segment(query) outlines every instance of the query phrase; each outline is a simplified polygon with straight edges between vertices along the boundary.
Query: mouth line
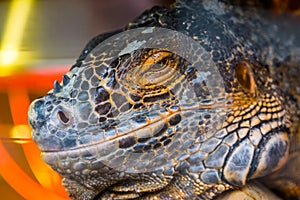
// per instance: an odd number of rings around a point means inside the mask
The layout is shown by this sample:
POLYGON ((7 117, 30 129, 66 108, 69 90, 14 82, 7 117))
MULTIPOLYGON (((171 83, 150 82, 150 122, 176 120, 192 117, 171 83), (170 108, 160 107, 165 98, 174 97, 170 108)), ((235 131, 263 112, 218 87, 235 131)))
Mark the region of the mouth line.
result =
POLYGON ((226 103, 218 103, 220 104, 206 105, 201 105, 183 109, 181 109, 171 112, 173 111, 169 111, 169 113, 167 115, 154 120, 144 125, 132 130, 128 131, 129 132, 118 133, 114 136, 107 139, 104 139, 97 142, 90 143, 84 144, 74 147, 66 149, 60 150, 48 150, 44 151, 44 150, 41 151, 43 154, 64 152, 73 151, 84 148, 101 144, 107 143, 111 141, 114 141, 115 139, 125 137, 131 134, 141 130, 147 127, 154 125, 172 117, 173 116, 179 113, 200 109, 218 109, 223 108, 227 109, 233 107, 229 105, 223 105, 226 103))

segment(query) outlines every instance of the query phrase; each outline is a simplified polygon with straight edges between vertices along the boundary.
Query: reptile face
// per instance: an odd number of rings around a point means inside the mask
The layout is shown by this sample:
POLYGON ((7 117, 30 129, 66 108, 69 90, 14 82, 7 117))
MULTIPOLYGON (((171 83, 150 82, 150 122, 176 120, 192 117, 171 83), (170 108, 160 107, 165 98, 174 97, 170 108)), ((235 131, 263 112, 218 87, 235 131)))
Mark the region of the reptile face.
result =
POLYGON ((55 82, 54 89, 44 97, 32 103, 29 113, 29 118, 33 131, 33 138, 43 152, 43 156, 46 162, 63 174, 68 173, 72 168, 80 176, 94 173, 103 179, 100 185, 100 191, 110 185, 123 183, 119 180, 130 180, 147 182, 147 178, 139 178, 141 173, 164 173, 163 184, 150 189, 150 191, 161 189, 170 182, 176 173, 192 173, 195 180, 200 180, 206 184, 227 184, 239 186, 244 185, 249 178, 263 176, 280 167, 287 157, 288 141, 285 112, 280 101, 271 90, 266 89, 270 83, 265 80, 256 80, 252 65, 246 61, 242 61, 236 66, 234 80, 237 86, 231 93, 226 93, 224 98, 220 97, 213 99, 206 80, 201 78, 201 72, 185 59, 169 51, 158 49, 141 49, 121 56, 111 62, 110 66, 105 65, 101 58, 92 52, 83 63, 84 67, 74 68, 67 74, 63 76, 62 83, 55 82), (121 178, 120 172, 124 173, 121 178))
MULTIPOLYGON (((73 199, 116 198, 120 199, 147 198, 185 198, 198 196, 204 198, 211 198, 228 189, 245 185, 248 180, 266 175, 281 167, 287 159, 289 146, 290 117, 283 102, 283 98, 268 73, 268 69, 255 59, 249 59, 239 45, 236 49, 236 57, 231 60, 224 55, 222 62, 216 62, 216 52, 226 51, 224 49, 208 51, 206 41, 194 35, 192 44, 182 48, 181 44, 186 44, 185 40, 178 42, 173 38, 172 48, 143 47, 146 40, 139 38, 129 41, 130 33, 121 36, 116 35, 113 42, 103 42, 92 47, 81 60, 79 65, 72 68, 63 78, 61 83, 55 82, 54 87, 47 95, 33 102, 29 110, 29 122, 33 130, 33 138, 42 151, 43 159, 64 177, 64 184, 73 199), (182 49, 175 53, 174 49, 182 49)), ((142 29, 139 34, 149 34, 155 29, 142 29)), ((154 44, 161 44, 163 36, 156 36, 154 44)))

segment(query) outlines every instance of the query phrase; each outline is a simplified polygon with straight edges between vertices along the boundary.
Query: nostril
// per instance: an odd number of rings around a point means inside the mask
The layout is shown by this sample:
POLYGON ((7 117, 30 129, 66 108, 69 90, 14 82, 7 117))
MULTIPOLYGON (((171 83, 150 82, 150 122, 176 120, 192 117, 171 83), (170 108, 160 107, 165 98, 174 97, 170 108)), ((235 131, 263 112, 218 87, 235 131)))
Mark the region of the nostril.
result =
POLYGON ((60 120, 65 124, 67 124, 69 121, 70 120, 68 116, 65 116, 67 115, 63 112, 61 111, 57 111, 59 112, 57 113, 60 120))
POLYGON ((67 108, 60 106, 54 110, 51 114, 49 122, 49 124, 54 125, 52 126, 60 129, 63 129, 71 125, 72 123, 72 118, 71 114, 67 108))

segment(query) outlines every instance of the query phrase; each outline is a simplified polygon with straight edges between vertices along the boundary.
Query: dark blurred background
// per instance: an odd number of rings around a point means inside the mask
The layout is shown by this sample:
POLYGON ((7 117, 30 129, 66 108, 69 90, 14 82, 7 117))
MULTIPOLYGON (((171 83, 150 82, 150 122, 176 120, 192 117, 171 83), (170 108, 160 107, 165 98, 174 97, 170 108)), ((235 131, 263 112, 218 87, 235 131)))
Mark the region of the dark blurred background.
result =
MULTIPOLYGON (((145 10, 150 8, 154 5, 165 4, 169 1, 155 0, 40 0, 36 1, 32 0, 23 0, 23 4, 21 8, 25 8, 27 3, 30 7, 27 13, 23 13, 22 9, 17 11, 18 15, 13 23, 16 29, 20 29, 20 25, 16 22, 27 17, 24 27, 19 30, 20 37, 18 47, 19 54, 17 58, 23 58, 14 63, 21 67, 25 64, 27 67, 36 66, 60 65, 62 64, 71 65, 89 39, 101 33, 114 30, 118 28, 124 27, 127 23, 135 18, 145 10)), ((3 38, 7 25, 9 13, 11 6, 15 0, 0 0, 0 42, 3 46, 3 38)))

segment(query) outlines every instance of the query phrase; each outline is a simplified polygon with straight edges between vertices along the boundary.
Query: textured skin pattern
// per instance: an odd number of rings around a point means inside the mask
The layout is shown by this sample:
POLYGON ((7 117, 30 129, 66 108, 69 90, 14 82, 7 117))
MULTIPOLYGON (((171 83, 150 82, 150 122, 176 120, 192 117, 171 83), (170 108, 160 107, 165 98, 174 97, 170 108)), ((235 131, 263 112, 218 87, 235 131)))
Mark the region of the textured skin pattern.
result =
POLYGON ((217 79, 210 77, 215 83, 213 94, 207 87, 208 78, 202 78, 202 74, 196 67, 172 52, 158 49, 144 49, 131 52, 112 61, 111 56, 119 45, 126 37, 116 38, 116 42, 100 44, 103 40, 121 31, 101 35, 93 39, 86 47, 68 74, 64 75, 61 83, 55 82, 54 87, 48 94, 32 103, 29 112, 29 121, 33 131, 33 138, 41 149, 44 160, 64 177, 63 183, 72 199, 197 199, 210 199, 227 190, 242 187, 252 179, 266 176, 283 166, 287 160, 291 144, 296 135, 299 114, 297 100, 293 91, 278 85, 282 78, 273 74, 282 63, 288 64, 294 60, 290 50, 296 39, 290 35, 284 35, 280 30, 283 26, 279 20, 268 20, 267 13, 260 13, 254 8, 242 8, 216 1, 180 1, 170 8, 156 7, 146 12, 136 20, 128 25, 124 30, 142 27, 160 27, 178 31, 195 40, 205 51, 201 52, 191 48, 189 54, 197 55, 204 62, 208 60, 213 62, 221 76, 217 79), (224 85, 219 84, 220 79, 224 85))

